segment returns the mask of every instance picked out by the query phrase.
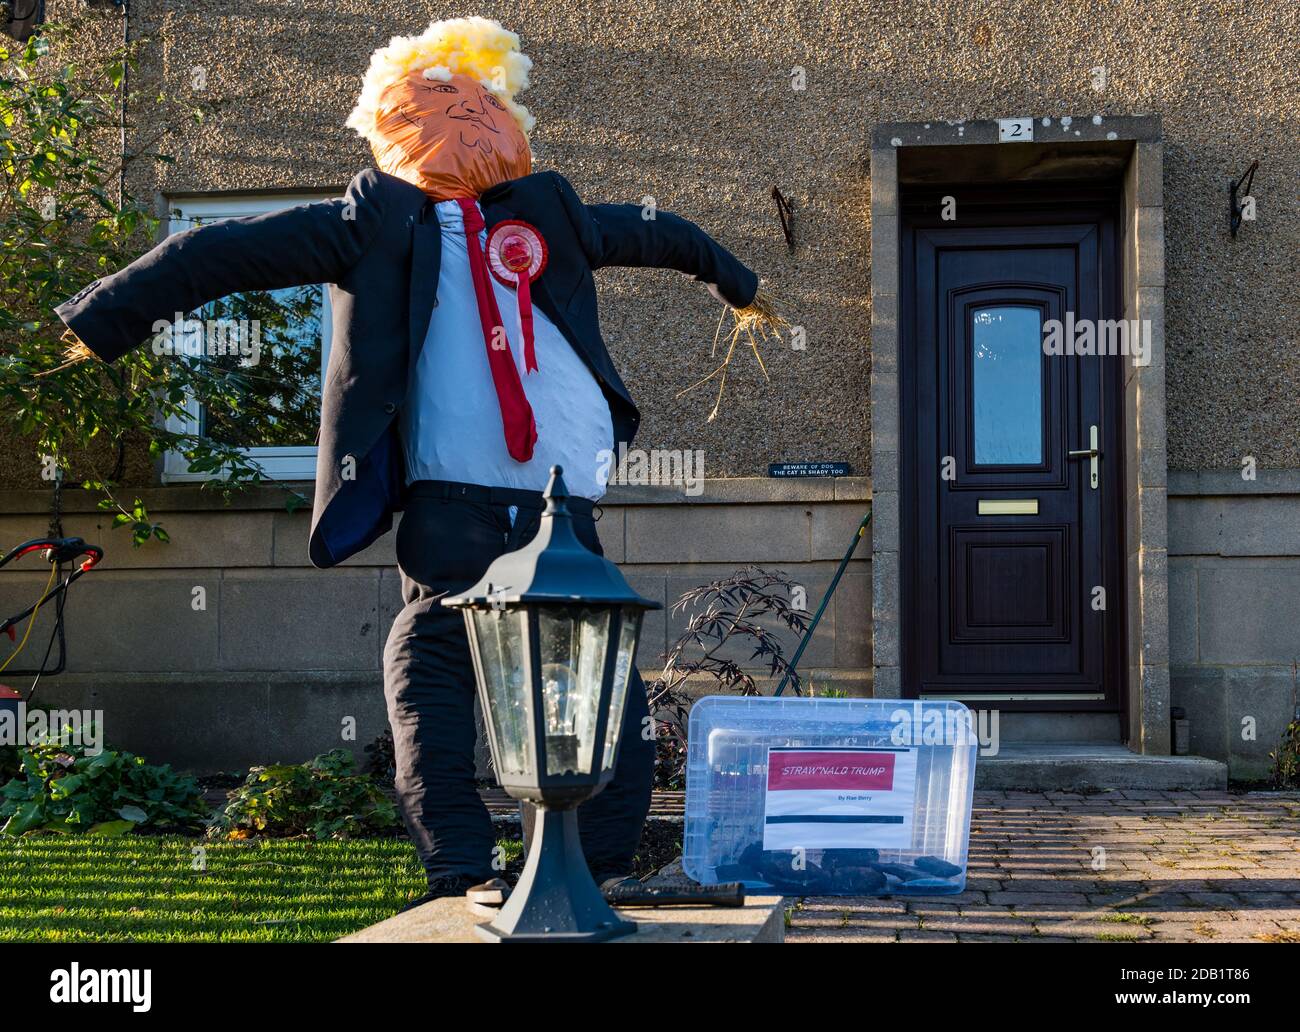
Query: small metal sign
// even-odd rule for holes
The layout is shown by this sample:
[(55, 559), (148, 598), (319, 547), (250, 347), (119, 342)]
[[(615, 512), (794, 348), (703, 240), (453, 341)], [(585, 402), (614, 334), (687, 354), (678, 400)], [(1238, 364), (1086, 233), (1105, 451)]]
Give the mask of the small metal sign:
[(1034, 121), (1032, 117), (998, 119), (999, 143), (1024, 142), (1033, 142), (1034, 136)]
[(843, 462), (796, 462), (794, 463), (775, 463), (769, 465), (768, 477), (776, 478), (815, 477), (841, 477), (850, 475), (850, 465)]

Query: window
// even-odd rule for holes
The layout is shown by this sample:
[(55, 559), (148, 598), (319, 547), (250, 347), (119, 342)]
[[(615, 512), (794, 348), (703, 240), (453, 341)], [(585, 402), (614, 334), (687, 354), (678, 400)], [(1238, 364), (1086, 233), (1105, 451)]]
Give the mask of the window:
[[(329, 291), (323, 284), (269, 291), (250, 291), (220, 299), (185, 317), (206, 319), (221, 330), (222, 342), (238, 346), (211, 348), (202, 360), (243, 369), (249, 388), (250, 403), (238, 412), (210, 410), (190, 398), (185, 419), (169, 419), (169, 428), (177, 432), (197, 432), (224, 443), (241, 446), (247, 455), (262, 466), (268, 479), (314, 479), (322, 381), (328, 359), (331, 329)], [(269, 213), (332, 195), (206, 197), (172, 202), (169, 235), (227, 218)], [(190, 482), (210, 479), (210, 473), (191, 472), (183, 455), (173, 451), (164, 458), (163, 482)]]

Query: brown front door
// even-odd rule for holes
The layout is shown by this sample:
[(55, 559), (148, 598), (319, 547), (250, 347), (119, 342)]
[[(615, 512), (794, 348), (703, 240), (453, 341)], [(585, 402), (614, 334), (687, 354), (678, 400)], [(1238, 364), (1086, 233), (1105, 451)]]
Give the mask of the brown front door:
[[(908, 224), (904, 240), (903, 369), (904, 678), (908, 694), (983, 698), (1011, 708), (1115, 709), (1119, 701), (1123, 620), (1121, 501), (1123, 355), (1049, 354), (1043, 340), (1054, 319), (1064, 335), (1087, 320), (1113, 318), (1113, 223), (1099, 210), (1049, 222), (1043, 214), (985, 212), (954, 225), (918, 217)], [(1076, 454), (1091, 450), (1094, 433), (1100, 455)]]

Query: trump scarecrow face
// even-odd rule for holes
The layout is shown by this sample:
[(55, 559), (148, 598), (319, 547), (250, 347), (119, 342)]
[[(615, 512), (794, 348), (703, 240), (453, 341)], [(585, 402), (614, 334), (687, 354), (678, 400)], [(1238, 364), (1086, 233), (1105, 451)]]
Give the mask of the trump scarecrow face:
[(375, 124), (377, 138), (371, 141), (378, 167), (421, 188), (435, 200), (477, 196), (495, 184), (530, 173), (531, 155), (527, 138), (500, 98), (488, 86), (465, 74), (441, 75), (413, 70), (387, 88), (381, 96)]

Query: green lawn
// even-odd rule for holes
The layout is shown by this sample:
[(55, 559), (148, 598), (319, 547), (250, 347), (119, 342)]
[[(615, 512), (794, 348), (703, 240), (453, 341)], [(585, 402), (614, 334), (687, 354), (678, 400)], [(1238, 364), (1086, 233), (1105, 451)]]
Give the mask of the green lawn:
[[(423, 892), (424, 876), (409, 842), (404, 839), (320, 843), (296, 840), (213, 842), (181, 837), (140, 837), (111, 838), (30, 836), (20, 840), (0, 839), (0, 941), (86, 942), (90, 941), (215, 942), (328, 941), (392, 915), (401, 905)], [(195, 856), (201, 846), (207, 856)]]

